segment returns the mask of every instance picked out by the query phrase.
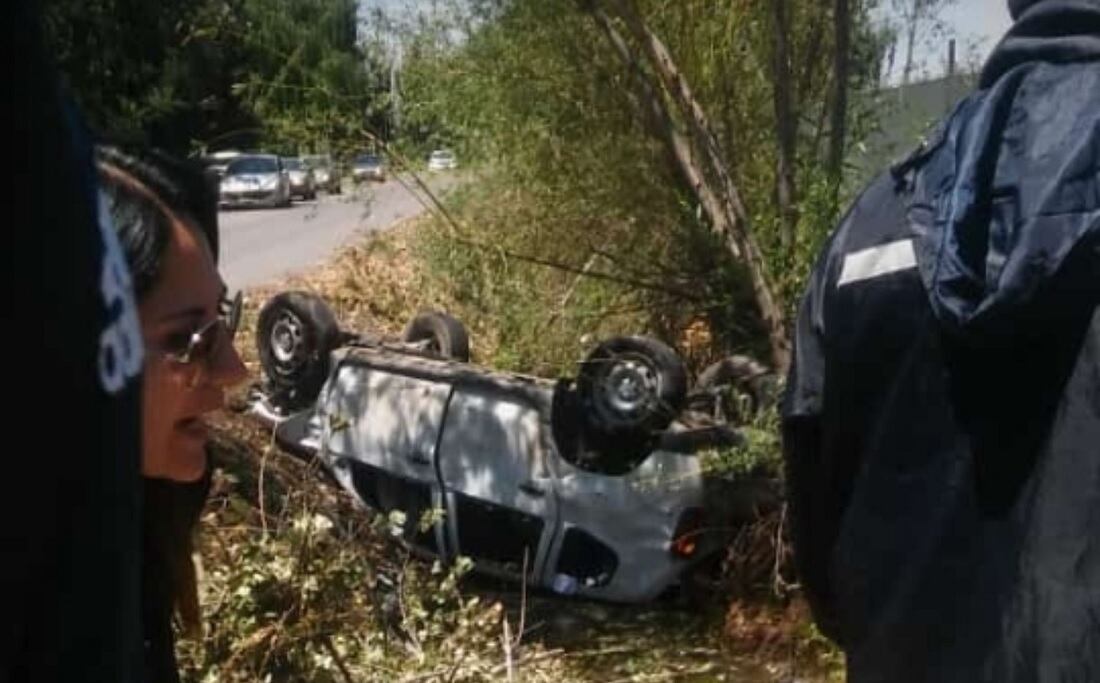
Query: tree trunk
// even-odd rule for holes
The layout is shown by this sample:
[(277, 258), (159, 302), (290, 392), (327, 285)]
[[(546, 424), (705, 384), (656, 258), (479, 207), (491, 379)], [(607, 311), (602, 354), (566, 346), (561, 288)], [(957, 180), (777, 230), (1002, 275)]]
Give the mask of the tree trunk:
[(772, 0), (773, 56), (772, 72), (773, 99), (777, 144), (776, 171), (776, 197), (781, 220), (781, 242), (786, 252), (793, 244), (797, 221), (794, 172), (797, 125), (792, 109), (791, 94), (791, 74), (789, 54), (789, 24), (787, 0)]
[[(620, 33), (616, 30), (607, 14), (597, 7), (588, 10), (608, 37), (613, 48), (630, 70), (640, 97), (632, 97), (643, 112), (648, 126), (655, 135), (663, 140), (669, 153), (683, 177), (696, 196), (711, 222), (715, 232), (733, 232), (727, 225), (727, 218), (720, 199), (705, 180), (705, 171), (700, 165), (699, 156), (693, 151), (691, 142), (678, 128), (658, 90), (649, 79), (636, 56)], [(741, 253), (735, 243), (732, 256), (740, 261)]]
[(798, 103), (812, 100), (811, 94), (815, 87), (814, 78), (818, 76), (821, 70), (822, 52), (829, 47), (823, 39), (823, 26), (827, 21), (827, 17), (821, 16), (824, 10), (818, 10), (811, 16), (811, 24), (804, 42), (806, 46), (805, 54), (800, 57), (801, 66), (798, 74), (791, 77), (796, 80), (797, 86), (793, 92), (793, 99), (796, 104), (795, 108), (799, 108)]
[[(628, 0), (607, 0), (643, 51), (659, 82), (656, 84), (597, 1), (580, 3), (594, 18), (607, 35), (613, 47), (631, 70), (645, 101), (642, 105), (652, 126), (657, 130), (677, 161), (679, 170), (707, 214), (713, 230), (722, 238), (733, 257), (743, 263), (749, 272), (755, 299), (768, 332), (773, 364), (778, 372), (785, 373), (790, 361), (790, 346), (782, 313), (774, 295), (763, 254), (751, 232), (747, 214), (706, 116), (664, 44), (648, 27)], [(675, 104), (681, 117), (686, 121), (690, 135), (686, 135), (678, 127), (667, 100), (661, 96), (661, 86)]]
[(911, 12), (906, 18), (908, 23), (907, 30), (907, 39), (906, 56), (903, 70), (902, 85), (908, 85), (914, 65), (913, 61), (914, 45), (921, 13), (922, 0), (913, 0), (913, 4)]
[(827, 160), (827, 170), (833, 184), (833, 202), (836, 203), (842, 179), (846, 142), (849, 74), (850, 70), (850, 11), (849, 0), (834, 0), (834, 38), (833, 91), (831, 100), (829, 153)]

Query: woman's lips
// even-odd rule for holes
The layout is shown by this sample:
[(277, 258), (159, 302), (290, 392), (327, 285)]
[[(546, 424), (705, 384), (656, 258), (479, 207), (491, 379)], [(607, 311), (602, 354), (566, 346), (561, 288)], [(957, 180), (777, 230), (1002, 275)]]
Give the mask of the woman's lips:
[(205, 440), (208, 435), (208, 430), (204, 421), (200, 418), (195, 417), (183, 420), (177, 423), (177, 430), (188, 436), (193, 438)]

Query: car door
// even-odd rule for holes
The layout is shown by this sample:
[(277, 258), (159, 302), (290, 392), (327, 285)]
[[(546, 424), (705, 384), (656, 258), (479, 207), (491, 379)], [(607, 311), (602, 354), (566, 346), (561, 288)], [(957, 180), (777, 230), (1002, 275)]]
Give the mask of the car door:
[(553, 481), (547, 462), (549, 430), (545, 426), (537, 403), (518, 394), (508, 394), (489, 384), (467, 385), (457, 384), (449, 402), (439, 446), (439, 467), (447, 502), (449, 539), (454, 544), (455, 552), (473, 559), (480, 570), (513, 578), (524, 576), (538, 577), (557, 526), (557, 504)]
[(404, 374), (397, 368), (379, 367), (355, 359), (342, 361), (330, 377), (324, 405), (325, 457), (343, 481), (369, 506), (386, 513), (396, 510), (405, 515), (404, 536), (409, 543), (445, 556), (442, 524), (420, 525), (421, 521), (434, 510), (442, 510), (444, 503), (436, 468), (437, 444), (451, 386), (447, 383)]

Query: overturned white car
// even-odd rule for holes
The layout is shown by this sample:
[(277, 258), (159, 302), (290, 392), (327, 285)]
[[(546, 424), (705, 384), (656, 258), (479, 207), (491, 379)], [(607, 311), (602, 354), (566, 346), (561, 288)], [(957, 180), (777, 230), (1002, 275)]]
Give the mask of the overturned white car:
[[(778, 499), (769, 485), (759, 480), (731, 481), (705, 476), (698, 452), (738, 442), (738, 433), (725, 423), (683, 408), (688, 397), (685, 368), (676, 353), (657, 340), (622, 336), (600, 344), (586, 357), (575, 380), (552, 380), (494, 371), (470, 364), (467, 333), (457, 320), (435, 312), (414, 318), (398, 343), (341, 331), (325, 303), (309, 293), (285, 292), (266, 303), (259, 316), (257, 342), (266, 379), (253, 407), (260, 416), (277, 424), (276, 438), (283, 447), (315, 454), (342, 486), (373, 510), (405, 513), (404, 541), (414, 549), (448, 560), (467, 555), (477, 570), (560, 592), (626, 602), (650, 600), (677, 583), (685, 571), (723, 548), (735, 527)], [(695, 395), (704, 399), (717, 382), (740, 381), (747, 387), (764, 374), (760, 366), (729, 361), (709, 371), (709, 385)]]

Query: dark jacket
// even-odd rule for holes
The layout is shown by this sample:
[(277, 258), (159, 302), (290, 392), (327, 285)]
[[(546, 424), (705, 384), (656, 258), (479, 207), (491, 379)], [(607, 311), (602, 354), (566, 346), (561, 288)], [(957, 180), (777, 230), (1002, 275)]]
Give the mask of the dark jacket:
[(96, 181), (90, 139), (71, 100), (62, 94), (40, 27), (39, 2), (4, 2), (0, 33), (0, 80), (7, 157), (18, 170), (5, 182), (4, 311), (4, 383), (7, 389), (4, 473), (0, 478), (0, 584), (4, 595), (0, 612), (0, 680), (4, 683), (139, 683), (141, 662), (139, 609), (140, 533), (140, 334), (125, 265), (112, 229), (97, 219)]
[(824, 632), (844, 647), (852, 681), (1100, 681), (1100, 42), (1100, 3), (1095, 0), (1043, 0), (1027, 10), (990, 57), (977, 91), (957, 108), (927, 145), (870, 185), (835, 232), (816, 267), (799, 315), (783, 423), (796, 559), (814, 614)]

